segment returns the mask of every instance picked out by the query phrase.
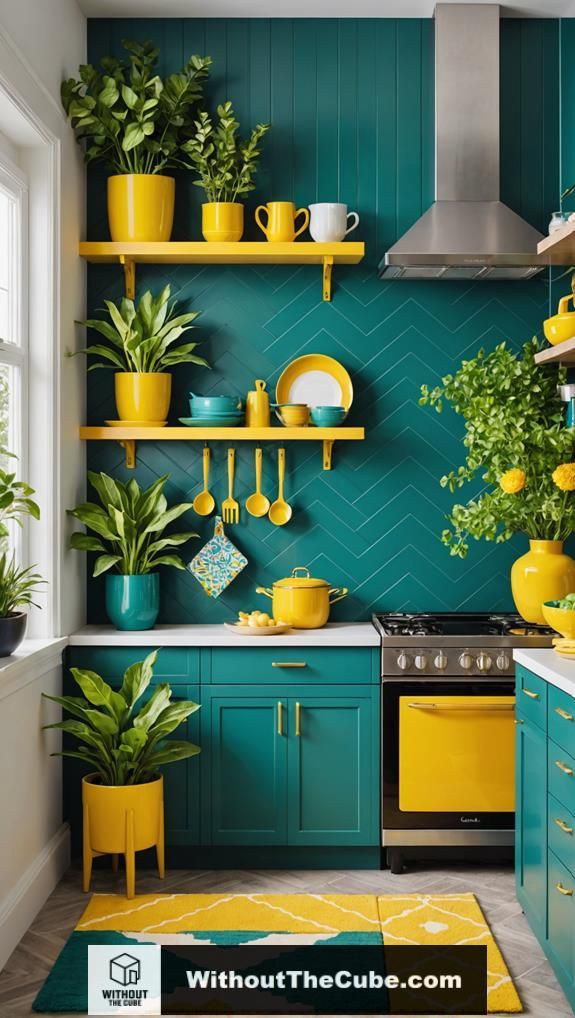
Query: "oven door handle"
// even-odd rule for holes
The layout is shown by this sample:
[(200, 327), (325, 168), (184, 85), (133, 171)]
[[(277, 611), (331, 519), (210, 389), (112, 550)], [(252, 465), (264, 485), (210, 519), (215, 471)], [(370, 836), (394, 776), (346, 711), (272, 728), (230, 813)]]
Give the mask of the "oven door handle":
[(406, 705), (412, 709), (446, 711), (491, 711), (514, 712), (515, 708), (514, 704), (489, 703), (471, 704), (449, 704), (429, 703), (413, 702)]

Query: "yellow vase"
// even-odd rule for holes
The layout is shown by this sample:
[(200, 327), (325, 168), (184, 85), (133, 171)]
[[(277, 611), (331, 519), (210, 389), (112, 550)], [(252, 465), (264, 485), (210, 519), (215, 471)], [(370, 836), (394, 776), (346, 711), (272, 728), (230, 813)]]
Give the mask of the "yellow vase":
[(165, 242), (170, 240), (174, 218), (175, 184), (174, 178), (158, 174), (124, 174), (109, 176), (107, 184), (109, 230), (113, 242)]
[(128, 422), (132, 422), (142, 425), (158, 425), (166, 421), (170, 405), (172, 379), (170, 374), (165, 372), (140, 373), (118, 372), (115, 376), (115, 394), (117, 410), (119, 419)]
[(534, 623), (545, 623), (541, 605), (546, 601), (560, 599), (575, 591), (575, 561), (569, 556), (563, 553), (563, 541), (530, 540), (530, 550), (514, 562), (511, 571), (511, 582), (513, 598), (518, 611), (526, 621)]
[(212, 243), (223, 242), (236, 242), (242, 239), (244, 227), (244, 207), (242, 203), (226, 202), (210, 202), (202, 205), (202, 233), (205, 240)]

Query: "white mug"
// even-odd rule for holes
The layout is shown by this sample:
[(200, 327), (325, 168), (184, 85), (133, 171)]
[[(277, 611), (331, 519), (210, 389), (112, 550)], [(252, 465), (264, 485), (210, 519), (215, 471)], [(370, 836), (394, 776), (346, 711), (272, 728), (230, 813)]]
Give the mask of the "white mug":
[[(342, 241), (346, 235), (357, 227), (359, 223), (359, 217), (357, 212), (347, 212), (347, 205), (340, 203), (319, 203), (309, 205), (310, 215), (309, 231), (314, 241), (326, 243)], [(349, 217), (353, 220), (352, 225), (348, 226)]]

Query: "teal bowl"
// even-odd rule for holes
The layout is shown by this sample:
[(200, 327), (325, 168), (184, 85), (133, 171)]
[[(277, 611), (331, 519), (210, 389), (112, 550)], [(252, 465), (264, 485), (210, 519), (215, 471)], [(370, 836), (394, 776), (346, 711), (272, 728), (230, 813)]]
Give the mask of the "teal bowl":
[(347, 416), (347, 410), (343, 407), (320, 407), (318, 406), (311, 409), (311, 419), (314, 424), (319, 427), (336, 427), (342, 424), (345, 420)]
[(242, 408), (241, 398), (237, 396), (199, 396), (189, 392), (189, 402), (191, 415), (196, 416), (199, 411), (209, 411), (212, 416), (215, 413), (232, 413), (240, 411)]

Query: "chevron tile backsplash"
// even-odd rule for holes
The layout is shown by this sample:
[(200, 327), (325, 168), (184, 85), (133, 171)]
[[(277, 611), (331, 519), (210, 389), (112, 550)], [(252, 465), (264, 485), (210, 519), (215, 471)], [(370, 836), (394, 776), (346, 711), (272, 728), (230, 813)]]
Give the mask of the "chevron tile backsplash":
[[(288, 444), (286, 496), (295, 509), (291, 524), (281, 529), (248, 516), (242, 504), (254, 488), (253, 445), (237, 443), (236, 489), (242, 502), (240, 524), (227, 532), (249, 560), (249, 566), (217, 601), (209, 600), (191, 575), (166, 570), (162, 582), (164, 622), (214, 622), (227, 619), (240, 608), (265, 606), (253, 589), (286, 575), (296, 565), (307, 565), (314, 574), (350, 588), (350, 596), (333, 610), (334, 619), (367, 618), (373, 609), (511, 609), (508, 567), (527, 543), (520, 537), (506, 546), (476, 545), (465, 563), (452, 559), (438, 540), (451, 499), (438, 485), (438, 477), (461, 459), (461, 423), (449, 411), (440, 416), (418, 406), (419, 386), (455, 369), (462, 358), (505, 339), (517, 345), (539, 330), (550, 300), (548, 279), (525, 284), (381, 283), (375, 269), (384, 250), (431, 202), (433, 195), (433, 99), (432, 22), (427, 20), (115, 20), (89, 22), (90, 59), (118, 50), (121, 38), (151, 38), (161, 47), (164, 71), (176, 67), (192, 52), (211, 53), (215, 63), (207, 93), (216, 100), (232, 97), (242, 124), (271, 119), (257, 192), (249, 196), (250, 213), (261, 200), (290, 199), (301, 205), (317, 200), (341, 200), (361, 215), (357, 238), (367, 242), (367, 259), (359, 266), (336, 270), (333, 303), (321, 302), (320, 272), (316, 267), (258, 266), (149, 266), (138, 271), (138, 289), (170, 283), (179, 300), (200, 312), (196, 331), (212, 371), (178, 369), (174, 380), (173, 421), (186, 411), (186, 392), (248, 391), (259, 376), (273, 385), (285, 364), (304, 352), (324, 352), (341, 360), (352, 374), (356, 397), (347, 423), (366, 426), (366, 442), (335, 445), (333, 471), (322, 472), (320, 444)], [(556, 206), (559, 187), (558, 100), (558, 22), (516, 19), (502, 22), (502, 198), (541, 229)], [(191, 500), (201, 486), (201, 443), (139, 443), (136, 477), (144, 485), (169, 472), (169, 498)], [(199, 238), (199, 192), (186, 174), (178, 176), (176, 237)], [(89, 424), (114, 416), (112, 374), (100, 372), (89, 375)], [(109, 266), (89, 266), (89, 314), (107, 297), (119, 298), (123, 286), (119, 270)], [(106, 237), (103, 174), (90, 172), (88, 214), (90, 240)], [(108, 443), (89, 443), (89, 466), (126, 477), (121, 449)], [(226, 494), (225, 443), (212, 443), (212, 490), (220, 501)], [(89, 581), (89, 622), (103, 621), (103, 580)], [(264, 489), (271, 497), (276, 489), (276, 446), (264, 447)], [(213, 522), (189, 516), (200, 538), (187, 546), (190, 559), (213, 531)]]

